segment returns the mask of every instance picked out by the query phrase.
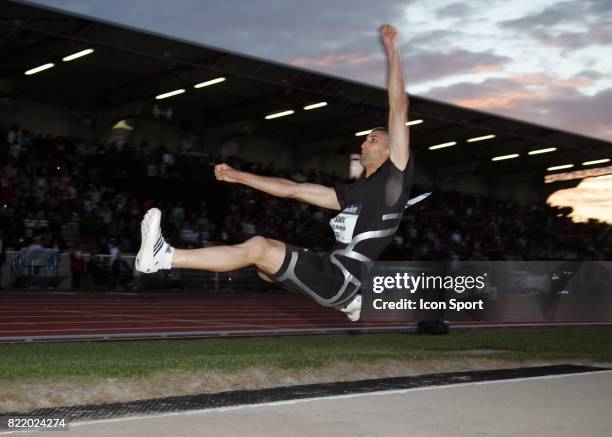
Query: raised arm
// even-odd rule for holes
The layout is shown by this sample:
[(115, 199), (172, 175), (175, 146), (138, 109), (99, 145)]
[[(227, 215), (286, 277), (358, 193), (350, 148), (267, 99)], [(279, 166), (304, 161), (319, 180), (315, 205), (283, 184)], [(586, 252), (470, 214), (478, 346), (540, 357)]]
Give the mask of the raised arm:
[(297, 183), (287, 179), (263, 176), (245, 172), (234, 169), (226, 164), (220, 164), (215, 167), (215, 175), (218, 180), (233, 183), (240, 183), (274, 196), (278, 197), (294, 199), (306, 203), (325, 208), (335, 210), (340, 210), (340, 206), (334, 188), (326, 187), (321, 185), (308, 183)]
[(409, 147), (409, 131), (406, 125), (408, 108), (408, 98), (405, 90), (404, 75), (401, 63), (399, 51), (397, 44), (397, 31), (392, 25), (383, 25), (381, 28), (381, 37), (388, 59), (388, 84), (389, 106), (390, 110), (389, 115), (389, 130), (390, 160), (401, 170), (405, 169), (409, 159), (410, 150)]

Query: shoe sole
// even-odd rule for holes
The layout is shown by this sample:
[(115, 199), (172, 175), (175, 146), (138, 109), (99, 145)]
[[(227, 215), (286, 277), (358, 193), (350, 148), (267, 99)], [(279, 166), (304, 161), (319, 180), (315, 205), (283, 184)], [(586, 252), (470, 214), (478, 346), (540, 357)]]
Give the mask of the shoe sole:
[[(152, 273), (156, 270), (152, 270), (154, 255), (154, 246), (157, 239), (157, 235), (153, 235), (155, 229), (159, 229), (161, 218), (161, 211), (156, 208), (151, 208), (145, 215), (141, 223), (141, 245), (135, 261), (135, 266), (136, 270), (145, 273)], [(146, 266), (150, 268), (142, 267)]]

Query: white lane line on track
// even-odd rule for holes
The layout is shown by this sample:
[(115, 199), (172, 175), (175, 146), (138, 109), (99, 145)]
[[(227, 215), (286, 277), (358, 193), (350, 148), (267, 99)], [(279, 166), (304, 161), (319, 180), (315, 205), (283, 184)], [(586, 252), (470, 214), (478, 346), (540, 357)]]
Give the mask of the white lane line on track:
[[(99, 312), (93, 312), (73, 310), (47, 310), (50, 312), (62, 313), (63, 314), (70, 313), (78, 315), (91, 316), (124, 317), (122, 318), (133, 317), (143, 319), (147, 321), (155, 322), (159, 323), (164, 321), (175, 322), (181, 322), (181, 319), (163, 318), (152, 316), (143, 316), (131, 314), (107, 314)], [(223, 327), (228, 326), (227, 322), (220, 322), (197, 320), (189, 323), (193, 323), (206, 324), (210, 327), (219, 326)], [(233, 323), (231, 326), (244, 327), (250, 328), (255, 327), (264, 329), (267, 328), (275, 328), (275, 326), (271, 326), (266, 324), (262, 325)], [(53, 332), (58, 330), (47, 331), (42, 330), (39, 332)], [(185, 325), (180, 327), (172, 327), (175, 328), (187, 328)], [(18, 331), (3, 331), (3, 333), (10, 332), (20, 332)], [(149, 328), (152, 329), (156, 329), (156, 325)], [(125, 322), (125, 320), (120, 320), (116, 322)], [(33, 331), (23, 331), (26, 332), (35, 332)], [(139, 330), (144, 328), (135, 328)]]
[[(275, 330), (279, 329), (279, 325), (274, 325), (266, 324), (262, 325), (258, 324), (248, 324), (232, 323), (231, 325), (226, 322), (217, 322), (197, 320), (198, 321), (192, 321), (190, 326), (163, 326), (164, 330), (171, 329), (201, 329), (218, 327), (220, 326), (226, 329), (230, 328), (255, 328)], [(101, 332), (125, 330), (130, 331), (153, 330), (157, 329), (157, 325), (147, 327), (133, 327), (111, 328), (104, 328), (100, 329), (94, 328), (69, 328), (60, 330), (56, 329), (46, 330), (42, 329), (30, 330), (8, 331), (2, 331), (1, 334), (13, 333), (22, 334), (52, 332)], [(147, 316), (112, 314), (107, 314), (96, 312), (92, 312), (72, 310), (49, 310), (47, 311), (65, 314), (70, 313), (81, 315), (119, 317), (137, 317), (149, 321), (160, 323), (165, 321), (170, 322), (181, 322), (181, 319), (172, 319)], [(301, 323), (300, 325), (292, 324), (293, 328), (300, 326), (314, 327), (310, 325)], [(338, 323), (339, 327), (347, 326), (346, 322)], [(126, 323), (126, 320), (117, 320), (116, 323)], [(333, 323), (328, 320), (327, 324)], [(199, 324), (194, 326), (194, 323)]]
[[(449, 389), (461, 387), (519, 382), (526, 381), (555, 379), (573, 376), (603, 374), (612, 373), (612, 369), (599, 371), (584, 372), (521, 378), (484, 381), (450, 384), (435, 386), (418, 387), (406, 389), (391, 390), (352, 394), (289, 400), (272, 402), (205, 409), (138, 416), (133, 416), (109, 419), (78, 422), (70, 423), (70, 427), (77, 426), (83, 426), (104, 423), (118, 422), (147, 419), (168, 417), (230, 411), (261, 407), (291, 405), (307, 402), (345, 399), (384, 395), (403, 394), (412, 392), (438, 390)], [(0, 435), (6, 435), (24, 431), (10, 431), (8, 432), (0, 432)]]
[[(0, 322), (0, 326), (7, 325), (41, 325), (74, 324), (93, 324), (124, 323), (144, 323), (152, 321), (150, 320), (139, 319), (115, 320), (104, 319), (98, 320), (92, 320), (92, 318), (88, 318), (83, 320), (66, 320), (68, 319), (53, 321), (26, 321), (4, 322)], [(186, 319), (153, 317), (149, 316), (153, 320), (160, 322), (174, 322), (197, 323), (231, 323), (235, 321), (247, 322), (252, 319), (235, 318), (219, 319), (209, 319), (204, 316), (198, 319)], [(289, 317), (285, 318), (263, 319), (252, 318), (253, 321), (271, 321), (276, 323), (281, 322), (290, 322), (295, 321), (298, 317)], [(308, 318), (309, 322), (336, 322), (336, 320), (331, 320), (328, 318)], [(124, 317), (134, 317), (129, 314)], [(337, 321), (345, 323), (342, 319)]]

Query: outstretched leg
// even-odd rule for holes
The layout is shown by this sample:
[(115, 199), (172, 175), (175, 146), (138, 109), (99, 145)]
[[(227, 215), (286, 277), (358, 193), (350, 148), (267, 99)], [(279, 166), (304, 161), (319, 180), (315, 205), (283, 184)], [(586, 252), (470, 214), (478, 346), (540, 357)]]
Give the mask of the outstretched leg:
[[(181, 268), (198, 269), (219, 272), (229, 271), (252, 265), (258, 267), (258, 274), (261, 278), (270, 282), (279, 282), (271, 278), (278, 276), (286, 256), (287, 246), (279, 241), (256, 236), (240, 244), (231, 246), (220, 246), (188, 250), (174, 249), (163, 240), (160, 227), (161, 213), (158, 209), (153, 208), (147, 212), (141, 224), (142, 240), (141, 247), (136, 259), (135, 266), (137, 270), (146, 273), (151, 273), (160, 269)], [(359, 320), (361, 309), (361, 297), (358, 293), (353, 300), (346, 306), (338, 309), (346, 313), (351, 321)], [(312, 272), (316, 275), (318, 271), (316, 267)], [(285, 287), (291, 290), (298, 291), (290, 287)]]
[(174, 249), (165, 242), (162, 236), (160, 227), (161, 213), (158, 209), (154, 208), (147, 212), (141, 224), (142, 240), (140, 249), (136, 259), (135, 266), (137, 270), (146, 273), (151, 273), (161, 269), (169, 269), (173, 267), (205, 270), (217, 272), (223, 272), (237, 269), (251, 265), (255, 265), (265, 273), (274, 274), (279, 270), (283, 262), (285, 254), (285, 244), (279, 241), (256, 236), (243, 243), (232, 246), (220, 246), (189, 250)]
[(233, 270), (252, 265), (265, 272), (273, 274), (279, 270), (283, 262), (285, 254), (285, 244), (279, 241), (270, 239), (259, 236), (255, 236), (241, 244), (230, 246), (220, 246), (189, 250), (175, 249), (171, 264), (173, 267), (205, 270), (217, 272), (223, 272)]

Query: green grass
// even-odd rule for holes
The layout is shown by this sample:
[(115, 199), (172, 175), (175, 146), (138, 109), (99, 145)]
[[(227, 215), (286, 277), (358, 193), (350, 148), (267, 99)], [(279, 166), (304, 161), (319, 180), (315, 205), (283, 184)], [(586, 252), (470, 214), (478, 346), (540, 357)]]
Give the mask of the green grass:
[[(148, 341), (93, 343), (19, 344), (0, 345), (0, 381), (33, 380), (83, 380), (99, 378), (141, 378), (170, 371), (183, 371), (194, 372), (212, 370), (223, 372), (234, 372), (251, 367), (297, 369), (316, 367), (335, 362), (372, 363), (388, 359), (408, 361), (431, 359), (449, 359), (468, 356), (464, 351), (474, 349), (503, 349), (504, 353), (486, 354), (481, 357), (505, 360), (582, 360), (612, 362), (612, 327), (541, 330), (508, 330), (456, 332), (446, 336), (419, 336), (412, 334), (378, 334), (215, 339), (187, 341)], [(480, 357), (471, 353), (469, 357)]]

